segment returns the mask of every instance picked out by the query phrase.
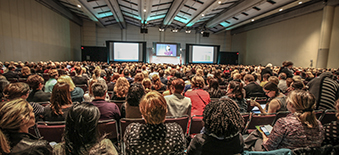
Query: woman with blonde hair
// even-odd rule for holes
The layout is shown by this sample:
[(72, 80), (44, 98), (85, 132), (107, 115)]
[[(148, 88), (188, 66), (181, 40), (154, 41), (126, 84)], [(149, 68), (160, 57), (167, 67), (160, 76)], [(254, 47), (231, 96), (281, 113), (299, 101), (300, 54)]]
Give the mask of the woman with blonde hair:
[(202, 115), (204, 109), (207, 104), (211, 101), (209, 93), (202, 89), (206, 86), (205, 85), (203, 77), (199, 76), (194, 76), (191, 81), (192, 86), (192, 90), (185, 93), (185, 96), (190, 98), (192, 103), (192, 105), (191, 116), (198, 115)]
[(19, 75), (21, 79), (22, 78), (27, 78), (31, 75), (31, 71), (29, 67), (26, 66), (21, 69), (21, 74)]
[(269, 151), (277, 149), (284, 148), (292, 149), (304, 147), (320, 147), (322, 142), (324, 138), (324, 132), (323, 127), (319, 121), (316, 117), (314, 111), (316, 104), (315, 97), (311, 93), (301, 90), (297, 90), (290, 93), (287, 99), (287, 107), (291, 114), (285, 117), (278, 119), (273, 128), (273, 129), (268, 137), (263, 135), (263, 145), (265, 149)]
[(82, 88), (78, 87), (75, 86), (72, 79), (67, 75), (62, 75), (57, 79), (58, 83), (67, 83), (69, 85), (70, 93), (72, 100), (72, 102), (82, 102), (83, 100), (84, 92)]
[(127, 154), (175, 154), (177, 155), (184, 154), (185, 146), (185, 140), (183, 132), (180, 126), (176, 123), (164, 123), (166, 115), (167, 109), (167, 105), (166, 101), (162, 95), (159, 92), (153, 91), (146, 94), (142, 99), (139, 105), (140, 112), (145, 121), (145, 124), (135, 123), (130, 124), (127, 128), (125, 132), (124, 139)]
[(0, 154), (52, 154), (52, 148), (46, 140), (40, 140), (36, 137), (28, 133), (28, 129), (33, 126), (34, 126), (35, 122), (35, 117), (33, 112), (33, 108), (30, 106), (28, 102), (21, 98), (20, 98), (9, 101), (0, 103)]
[(126, 98), (130, 85), (128, 81), (125, 77), (119, 77), (114, 87), (113, 95), (112, 96), (111, 100), (126, 100)]

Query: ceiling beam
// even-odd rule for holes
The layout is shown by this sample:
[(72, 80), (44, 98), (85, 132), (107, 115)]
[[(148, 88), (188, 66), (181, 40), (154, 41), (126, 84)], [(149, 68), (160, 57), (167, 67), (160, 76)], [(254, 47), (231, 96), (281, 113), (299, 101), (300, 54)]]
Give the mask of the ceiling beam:
[(60, 14), (70, 20), (81, 26), (83, 25), (83, 21), (79, 18), (73, 14), (68, 10), (63, 7), (62, 4), (56, 3), (55, 1), (51, 0), (35, 0), (38, 2), (52, 10)]
[[(147, 21), (151, 14), (152, 6), (152, 1), (150, 0), (140, 0), (139, 3), (140, 3), (139, 6), (139, 14), (141, 19), (141, 23), (143, 24), (147, 23)], [(144, 11), (145, 9), (146, 11), (146, 12)]]
[(163, 21), (163, 25), (167, 26), (171, 24), (174, 19), (181, 9), (185, 4), (188, 1), (186, 0), (174, 0), (171, 5), (170, 9), (168, 10), (167, 14), (164, 19)]
[(97, 25), (101, 27), (105, 27), (104, 26), (100, 21), (86, 6), (81, 0), (69, 0), (70, 3), (77, 6), (79, 5), (82, 7), (78, 8), (83, 11), (85, 15), (87, 15), (92, 21), (96, 22)]
[(106, 3), (110, 9), (115, 19), (118, 23), (121, 29), (123, 29), (127, 28), (126, 25), (126, 23), (123, 15), (119, 6), (119, 2), (118, 4), (117, 0), (105, 0)]
[(228, 19), (233, 17), (238, 14), (240, 14), (245, 10), (254, 7), (259, 4), (263, 2), (265, 0), (252, 0), (250, 1), (245, 1), (228, 10), (225, 12), (224, 12), (217, 17), (212, 19), (211, 21), (207, 22), (206, 26), (207, 28), (211, 28)]

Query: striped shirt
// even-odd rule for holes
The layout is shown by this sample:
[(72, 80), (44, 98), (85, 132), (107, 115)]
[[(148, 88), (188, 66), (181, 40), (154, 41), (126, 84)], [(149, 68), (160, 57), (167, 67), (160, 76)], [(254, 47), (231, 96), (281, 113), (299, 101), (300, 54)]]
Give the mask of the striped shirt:
[(335, 105), (336, 99), (339, 97), (337, 96), (339, 84), (331, 79), (327, 77), (326, 76), (323, 80), (323, 82), (321, 83), (319, 101), (318, 105), (319, 105), (318, 109), (335, 109)]

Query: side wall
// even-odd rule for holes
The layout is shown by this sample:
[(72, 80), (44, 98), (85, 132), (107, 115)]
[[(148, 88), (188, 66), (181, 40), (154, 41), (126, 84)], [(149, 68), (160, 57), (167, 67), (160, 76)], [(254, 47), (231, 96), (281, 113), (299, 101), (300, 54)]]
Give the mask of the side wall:
[(43, 61), (52, 60), (57, 61), (80, 60), (81, 58), (80, 50), (81, 42), (80, 26), (74, 23), (62, 16), (47, 8), (34, 0), (0, 0), (0, 61)]
[(339, 7), (338, 5), (335, 9), (334, 17), (333, 18), (333, 22), (332, 31), (330, 47), (329, 54), (328, 62), (327, 67), (330, 68), (339, 68), (339, 60), (338, 62), (339, 56)]
[(240, 63), (248, 65), (258, 65), (260, 64), (265, 65), (270, 62), (274, 65), (278, 65), (280, 66), (283, 61), (288, 60), (294, 62), (295, 66), (310, 67), (310, 60), (313, 60), (313, 67), (316, 66), (316, 61), (319, 42), (320, 32), (322, 17), (322, 10), (301, 16), (295, 18), (259, 28), (232, 36), (232, 51), (240, 51)]

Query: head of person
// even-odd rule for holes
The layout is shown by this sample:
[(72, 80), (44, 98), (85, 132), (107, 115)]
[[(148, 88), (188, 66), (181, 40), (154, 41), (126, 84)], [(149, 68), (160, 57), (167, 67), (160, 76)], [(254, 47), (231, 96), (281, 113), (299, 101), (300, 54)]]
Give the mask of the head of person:
[(27, 78), (27, 82), (31, 89), (36, 90), (41, 90), (44, 84), (44, 80), (41, 76), (34, 74), (36, 75), (31, 75)]
[(243, 84), (240, 82), (232, 80), (232, 81), (229, 82), (227, 89), (227, 94), (230, 98), (243, 99), (244, 96), (242, 91), (243, 87)]
[(278, 76), (278, 78), (282, 80), (286, 80), (287, 77), (286, 73), (280, 73)]
[(57, 78), (59, 74), (58, 75), (58, 70), (56, 69), (53, 69), (49, 70), (49, 77), (52, 78), (56, 79)]
[(63, 114), (62, 109), (61, 107), (65, 105), (71, 105), (72, 103), (70, 92), (70, 86), (66, 83), (63, 82), (59, 82), (55, 84), (53, 88), (50, 103), (51, 101), (51, 110), (52, 110), (54, 114), (58, 115), (62, 115)]
[(205, 87), (205, 83), (203, 77), (201, 76), (194, 76), (191, 81), (192, 87), (193, 88), (201, 89)]
[(244, 77), (244, 82), (247, 83), (254, 82), (255, 80), (254, 76), (251, 74), (246, 74)]
[(21, 71), (22, 75), (26, 76), (31, 74), (31, 71), (29, 67), (26, 66), (22, 68)]
[(150, 79), (148, 78), (144, 78), (142, 82), (142, 86), (143, 85), (145, 89), (151, 89), (152, 83)]
[(66, 124), (64, 132), (65, 148), (65, 152), (71, 151), (70, 155), (71, 154), (88, 154), (88, 150), (92, 147), (99, 142), (100, 137), (97, 126), (100, 117), (100, 113), (98, 108), (92, 104), (88, 103), (77, 103), (70, 108), (66, 116)]
[(91, 87), (92, 91), (94, 97), (105, 97), (107, 92), (107, 85), (104, 84), (100, 82), (95, 82), (97, 83), (93, 83)]
[(213, 101), (206, 105), (206, 106), (203, 113), (203, 120), (205, 129), (208, 133), (212, 133), (219, 137), (227, 137), (240, 133), (244, 126), (244, 121), (239, 111), (239, 109), (237, 105), (233, 100), (229, 99), (222, 99), (217, 101)]
[(288, 110), (297, 115), (302, 123), (306, 124), (308, 128), (313, 128), (318, 126), (318, 123), (315, 115), (313, 111), (316, 107), (316, 101), (314, 95), (306, 91), (302, 90), (295, 90), (291, 92), (290, 92), (288, 96), (286, 101)]
[(306, 77), (314, 78), (313, 77), (315, 76), (311, 73), (313, 72), (308, 71), (307, 73), (306, 71)]
[(82, 75), (83, 71), (81, 67), (80, 66), (76, 66), (75, 68), (74, 66), (75, 71), (78, 76)]
[(95, 67), (95, 69), (93, 70), (93, 74), (92, 78), (95, 79), (99, 78), (101, 73), (101, 69), (100, 66), (99, 66)]
[(143, 118), (144, 118), (146, 123), (151, 124), (159, 124), (164, 122), (165, 120), (166, 115), (167, 111), (167, 104), (165, 99), (162, 94), (158, 93), (160, 92), (153, 91), (148, 93), (141, 99), (139, 106), (139, 108)]
[(27, 132), (28, 134), (28, 128), (32, 127), (35, 123), (35, 117), (33, 112), (33, 108), (31, 106), (26, 100), (20, 98), (9, 101), (1, 102), (0, 105), (0, 146), (1, 148), (0, 152), (3, 153), (10, 153), (11, 148), (10, 145), (11, 142), (8, 141), (8, 136), (7, 138), (5, 134), (9, 132)]
[(276, 84), (277, 86), (279, 84), (279, 80), (278, 77), (274, 76), (270, 76), (268, 79), (268, 81), (270, 81)]
[(129, 69), (124, 69), (123, 74), (126, 78), (127, 75), (128, 77), (130, 73)]
[(303, 82), (301, 81), (294, 81), (296, 82), (292, 82), (291, 86), (293, 89), (294, 90), (303, 90), (304, 88), (305, 87)]
[(293, 67), (293, 62), (289, 61), (284, 61), (283, 63), (283, 67), (286, 67), (290, 69)]
[(266, 95), (271, 98), (274, 98), (279, 95), (279, 89), (275, 83), (270, 81), (271, 82), (267, 82), (264, 86), (263, 89)]
[(126, 99), (128, 104), (132, 106), (139, 106), (140, 101), (141, 99), (145, 94), (144, 88), (141, 83), (134, 83), (134, 84), (130, 86), (127, 94), (127, 98)]
[(182, 94), (182, 93), (184, 90), (185, 86), (185, 82), (181, 79), (174, 79), (171, 83), (171, 92), (173, 93)]
[(211, 78), (209, 81), (209, 86), (208, 84), (209, 89), (213, 89), (217, 90), (219, 87), (219, 83), (217, 78)]
[(161, 88), (162, 86), (162, 84), (158, 74), (153, 74), (152, 77), (152, 83), (155, 89), (157, 90)]
[(163, 77), (164, 76), (164, 72), (161, 68), (159, 71), (159, 77)]
[(16, 83), (11, 83), (7, 85), (3, 91), (3, 93), (6, 99), (11, 100), (18, 98), (20, 98), (27, 99), (30, 91), (28, 84), (22, 82), (18, 82)]
[(267, 73), (263, 75), (263, 80), (269, 80), (267, 79), (271, 76), (269, 75), (271, 74)]
[(67, 83), (69, 86), (70, 91), (73, 91), (75, 87), (75, 83), (74, 85), (73, 81), (70, 76), (66, 75), (62, 75), (58, 78), (57, 82), (60, 83)]
[(137, 73), (134, 77), (134, 83), (141, 83), (144, 78), (144, 75), (141, 73)]
[(125, 77), (119, 77), (114, 87), (114, 91), (117, 96), (120, 97), (125, 97), (127, 93), (130, 86), (129, 82), (128, 81)]

